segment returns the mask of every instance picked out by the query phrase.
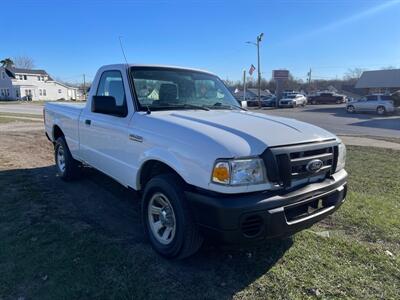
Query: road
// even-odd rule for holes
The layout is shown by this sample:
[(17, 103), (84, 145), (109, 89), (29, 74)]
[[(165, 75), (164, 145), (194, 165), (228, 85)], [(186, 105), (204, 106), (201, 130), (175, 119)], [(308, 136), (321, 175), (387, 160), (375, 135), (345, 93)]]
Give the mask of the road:
[[(348, 114), (343, 105), (309, 105), (303, 108), (299, 107), (294, 109), (290, 108), (271, 110), (252, 110), (254, 111), (272, 115), (293, 118), (301, 121), (308, 122), (321, 127), (336, 134), (342, 135), (363, 136), (372, 136), (383, 137), (400, 138), (400, 115), (382, 116), (378, 116), (375, 114)], [(21, 103), (14, 104), (0, 104), (0, 113), (42, 114), (43, 104)]]
[(20, 103), (16, 102), (18, 103), (1, 103), (0, 106), (0, 113), (14, 113), (29, 114), (42, 115), (43, 108), (43, 104), (41, 103), (34, 104), (30, 103)]
[(345, 111), (344, 105), (309, 105), (305, 107), (266, 110), (253, 110), (255, 111), (264, 113), (270, 115), (292, 118), (313, 124), (339, 135), (366, 136), (388, 137), (393, 138), (400, 138), (400, 115), (379, 116), (375, 114), (350, 114)]

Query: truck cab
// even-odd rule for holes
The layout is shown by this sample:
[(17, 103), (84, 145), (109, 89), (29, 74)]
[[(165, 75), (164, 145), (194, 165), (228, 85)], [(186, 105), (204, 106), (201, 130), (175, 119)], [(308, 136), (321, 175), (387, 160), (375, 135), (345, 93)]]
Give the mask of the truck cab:
[(47, 103), (44, 109), (46, 134), (53, 144), (58, 175), (66, 181), (78, 179), (85, 167), (92, 167), (111, 177), (126, 187), (134, 189), (141, 195), (142, 213), (144, 229), (154, 249), (166, 258), (183, 258), (197, 251), (205, 238), (228, 243), (246, 243), (290, 235), (310, 226), (334, 212), (345, 200), (347, 188), (347, 174), (344, 169), (346, 148), (339, 138), (323, 129), (299, 121), (250, 112), (242, 109), (228, 89), (217, 76), (209, 72), (195, 69), (167, 66), (115, 64), (101, 67), (95, 76), (86, 104), (58, 103)]

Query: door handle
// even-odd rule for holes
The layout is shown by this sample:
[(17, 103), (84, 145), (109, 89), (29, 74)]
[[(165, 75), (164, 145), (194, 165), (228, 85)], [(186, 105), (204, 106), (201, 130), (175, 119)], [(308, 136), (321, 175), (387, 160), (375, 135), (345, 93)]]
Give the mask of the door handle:
[(143, 141), (143, 137), (137, 135), (131, 134), (129, 134), (129, 138), (130, 140), (142, 143)]
[(90, 126), (91, 124), (91, 120), (87, 119), (86, 118), (85, 123), (86, 125)]

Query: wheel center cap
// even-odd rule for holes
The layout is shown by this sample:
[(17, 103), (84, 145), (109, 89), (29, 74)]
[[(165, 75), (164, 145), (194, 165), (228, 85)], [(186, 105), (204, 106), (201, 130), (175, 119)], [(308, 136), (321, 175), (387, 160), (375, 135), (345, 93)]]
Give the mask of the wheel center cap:
[(168, 227), (173, 226), (173, 222), (171, 214), (166, 210), (168, 209), (162, 209), (160, 215), (160, 220), (162, 225)]
[(162, 210), (160, 214), (160, 220), (163, 226), (164, 224), (164, 226), (168, 223), (167, 212), (165, 210)]

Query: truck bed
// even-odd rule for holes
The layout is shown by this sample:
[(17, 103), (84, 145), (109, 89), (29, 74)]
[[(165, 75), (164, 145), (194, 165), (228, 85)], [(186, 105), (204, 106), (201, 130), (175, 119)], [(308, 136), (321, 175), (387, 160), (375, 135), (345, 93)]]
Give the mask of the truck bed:
[(52, 141), (55, 141), (54, 131), (56, 127), (63, 128), (63, 132), (65, 136), (67, 143), (72, 153), (75, 153), (79, 148), (79, 118), (82, 111), (86, 104), (86, 103), (53, 102), (46, 103), (44, 108), (45, 120), (45, 129), (48, 136)]

